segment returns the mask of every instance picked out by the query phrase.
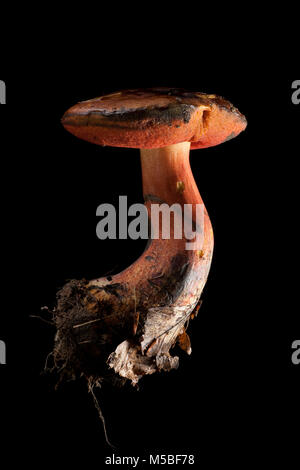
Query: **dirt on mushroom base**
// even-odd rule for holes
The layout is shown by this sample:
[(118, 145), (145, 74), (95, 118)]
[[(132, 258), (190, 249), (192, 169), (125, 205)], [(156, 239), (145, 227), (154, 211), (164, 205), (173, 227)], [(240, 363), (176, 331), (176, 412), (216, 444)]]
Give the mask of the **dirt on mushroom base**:
[(88, 288), (88, 282), (85, 279), (81, 280), (72, 280), (65, 284), (57, 294), (57, 305), (52, 312), (54, 322), (56, 329), (53, 352), (52, 351), (54, 365), (51, 370), (57, 372), (59, 376), (59, 380), (57, 386), (62, 382), (72, 380), (83, 376), (89, 381), (93, 380), (95, 382), (107, 376), (115, 383), (116, 382), (123, 384), (125, 380), (111, 374), (106, 366), (104, 358), (113, 344), (113, 338), (109, 338), (109, 332), (103, 332), (100, 336), (96, 334), (100, 329), (95, 327), (95, 323), (99, 323), (106, 317), (106, 312), (110, 312), (113, 309), (109, 303), (104, 304), (99, 309), (98, 316), (92, 318), (91, 312), (88, 307), (98, 302)]
[[(188, 308), (165, 305), (155, 306), (148, 308), (139, 303), (132, 308), (132, 304), (120, 301), (117, 295), (106, 296), (100, 300), (93, 294), (93, 290), (86, 280), (70, 280), (57, 294), (57, 305), (53, 312), (53, 320), (57, 329), (55, 337), (53, 353), (54, 369), (59, 373), (59, 383), (66, 380), (73, 380), (83, 375), (89, 381), (107, 380), (115, 385), (124, 385), (129, 379), (134, 386), (145, 375), (152, 374), (158, 371), (168, 371), (178, 367), (179, 360), (177, 356), (171, 356), (169, 351), (176, 343), (190, 355), (191, 350), (188, 336), (185, 331), (189, 318), (195, 316), (198, 308), (192, 305)], [(109, 288), (110, 294), (115, 289), (126, 291), (126, 287), (110, 284)], [(167, 290), (167, 286), (163, 286), (163, 290)]]

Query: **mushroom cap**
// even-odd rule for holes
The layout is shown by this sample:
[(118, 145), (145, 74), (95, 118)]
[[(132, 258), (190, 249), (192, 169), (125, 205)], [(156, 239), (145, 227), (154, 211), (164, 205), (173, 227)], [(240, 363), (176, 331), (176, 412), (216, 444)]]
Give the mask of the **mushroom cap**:
[(62, 123), (67, 130), (76, 136), (87, 141), (101, 145), (136, 148), (158, 148), (182, 142), (191, 142), (191, 149), (204, 148), (217, 145), (233, 138), (246, 128), (247, 124), (246, 118), (229, 102), (223, 98), (215, 95), (186, 91), (182, 89), (168, 88), (146, 88), (148, 89), (125, 90), (78, 103), (67, 111), (62, 118)]

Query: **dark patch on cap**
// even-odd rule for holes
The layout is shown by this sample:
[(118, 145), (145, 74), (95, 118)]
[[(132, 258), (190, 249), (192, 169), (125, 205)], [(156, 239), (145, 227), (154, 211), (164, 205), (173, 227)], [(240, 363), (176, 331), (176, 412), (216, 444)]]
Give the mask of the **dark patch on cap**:
[[(162, 107), (144, 107), (133, 109), (120, 108), (116, 110), (91, 110), (81, 114), (75, 113), (69, 113), (63, 117), (63, 123), (66, 124), (78, 126), (84, 126), (88, 125), (92, 126), (109, 127), (114, 126), (114, 123), (120, 122), (124, 123), (137, 122), (144, 122), (148, 125), (163, 124), (171, 125), (175, 121), (181, 121), (186, 124), (190, 121), (192, 115), (196, 108), (194, 105), (183, 104), (179, 103), (171, 103), (170, 105)], [(108, 124), (100, 118), (108, 118)]]
[[(160, 123), (172, 124), (173, 121), (181, 120), (185, 123), (189, 122), (192, 114), (195, 110), (195, 106), (191, 105), (173, 103), (165, 107), (149, 108), (150, 107), (139, 108), (134, 110), (130, 109), (122, 109), (115, 111), (98, 111), (89, 113), (90, 115), (99, 115), (106, 117), (113, 121), (122, 121), (129, 122), (149, 120), (154, 124), (155, 122)], [(96, 118), (95, 123), (96, 125)]]
[(235, 114), (241, 119), (245, 121), (246, 121), (246, 119), (244, 115), (234, 106), (227, 100), (220, 96), (215, 95), (215, 96), (216, 97), (212, 98), (212, 102), (218, 106), (218, 107), (227, 111)]

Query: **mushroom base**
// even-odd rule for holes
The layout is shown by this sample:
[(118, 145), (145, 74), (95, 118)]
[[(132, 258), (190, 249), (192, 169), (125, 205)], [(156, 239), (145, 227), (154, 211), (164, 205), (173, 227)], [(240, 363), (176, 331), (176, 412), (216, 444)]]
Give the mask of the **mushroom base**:
[[(128, 310), (126, 316), (120, 299), (116, 300), (115, 296), (100, 300), (92, 294), (88, 283), (84, 280), (71, 280), (57, 293), (57, 306), (54, 311), (54, 321), (57, 329), (53, 353), (55, 369), (59, 372), (59, 381), (75, 379), (83, 375), (88, 380), (106, 379), (115, 385), (124, 385), (128, 378), (134, 386), (142, 377), (160, 371), (169, 371), (178, 367), (180, 359), (176, 356), (171, 356), (170, 351), (177, 343), (186, 353), (191, 354), (191, 349), (189, 338), (185, 331), (189, 319), (194, 317), (198, 311), (199, 304), (186, 307), (178, 307), (167, 305), (143, 310), (142, 305), (136, 305), (140, 312), (139, 317), (139, 324), (136, 329), (136, 310), (130, 311), (131, 307), (127, 304)], [(121, 312), (121, 314), (108, 314), (108, 312)]]

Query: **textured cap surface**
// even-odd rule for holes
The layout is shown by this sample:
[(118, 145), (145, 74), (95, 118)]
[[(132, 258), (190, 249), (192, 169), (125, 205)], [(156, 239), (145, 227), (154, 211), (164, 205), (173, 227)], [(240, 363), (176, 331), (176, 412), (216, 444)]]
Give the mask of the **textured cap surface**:
[(191, 149), (210, 147), (219, 144), (236, 136), (246, 128), (247, 122), (245, 118), (230, 102), (218, 96), (172, 88), (152, 88), (137, 90), (127, 90), (114, 93), (79, 103), (72, 107), (63, 115), (62, 122), (64, 127), (74, 135), (87, 141), (101, 145), (136, 148), (158, 148), (186, 141), (191, 143)]

